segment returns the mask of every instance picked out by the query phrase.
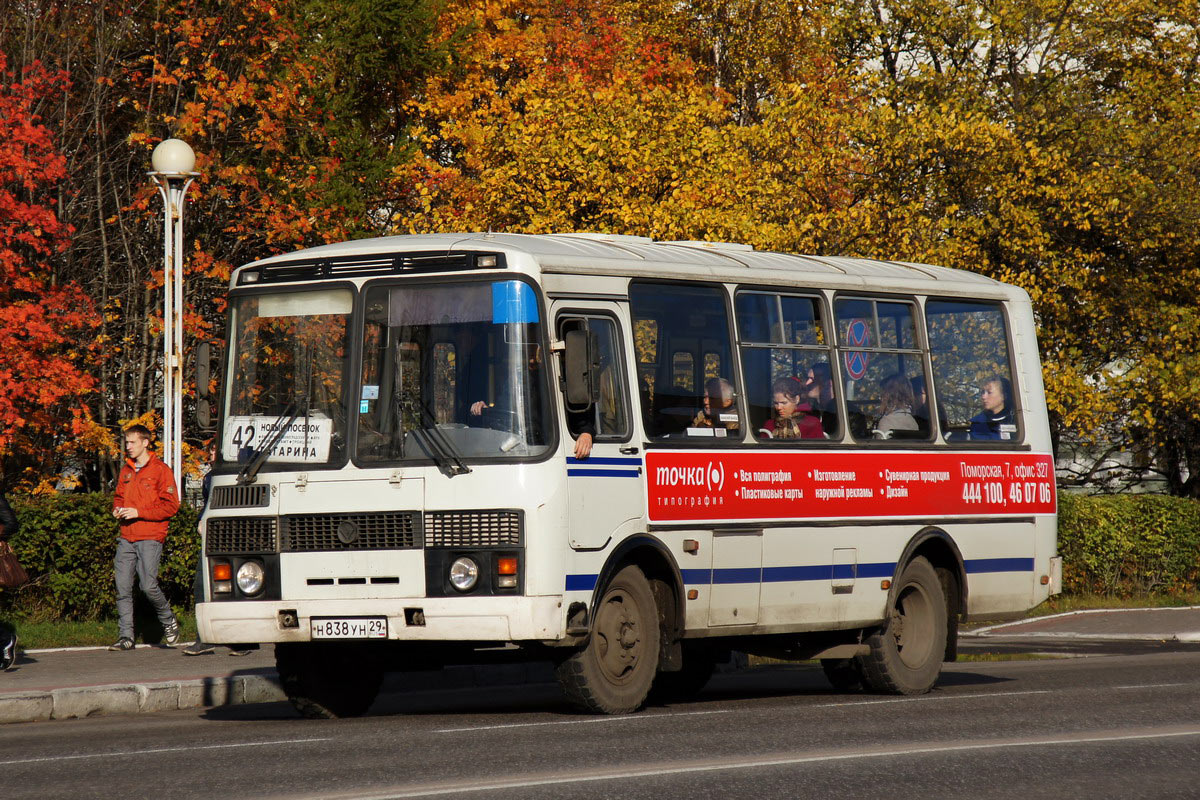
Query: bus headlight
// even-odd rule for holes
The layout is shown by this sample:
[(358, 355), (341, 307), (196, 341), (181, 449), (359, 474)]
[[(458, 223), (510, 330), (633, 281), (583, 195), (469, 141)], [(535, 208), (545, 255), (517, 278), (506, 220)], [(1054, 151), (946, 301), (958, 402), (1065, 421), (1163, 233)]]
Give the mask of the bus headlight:
[(479, 570), (477, 563), (473, 559), (464, 556), (455, 560), (449, 568), (449, 581), (454, 588), (461, 592), (467, 592), (474, 588), (478, 582)]
[(247, 561), (238, 568), (236, 576), (237, 585), (244, 595), (253, 595), (259, 593), (263, 588), (265, 580), (265, 573), (262, 565), (255, 561)]

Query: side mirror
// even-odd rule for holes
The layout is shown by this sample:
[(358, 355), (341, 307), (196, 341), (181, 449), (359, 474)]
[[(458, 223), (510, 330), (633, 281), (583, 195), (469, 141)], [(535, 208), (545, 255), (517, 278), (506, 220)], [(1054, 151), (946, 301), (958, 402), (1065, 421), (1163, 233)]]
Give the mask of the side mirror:
[(203, 430), (208, 431), (213, 429), (215, 423), (210, 388), (212, 373), (212, 346), (206, 342), (201, 342), (196, 346), (195, 353), (196, 362), (195, 373), (196, 395), (196, 420), (199, 427)]
[(584, 330), (570, 330), (565, 333), (564, 378), (567, 411), (576, 413), (585, 411), (597, 401), (599, 394), (599, 351), (598, 338), (594, 333)]

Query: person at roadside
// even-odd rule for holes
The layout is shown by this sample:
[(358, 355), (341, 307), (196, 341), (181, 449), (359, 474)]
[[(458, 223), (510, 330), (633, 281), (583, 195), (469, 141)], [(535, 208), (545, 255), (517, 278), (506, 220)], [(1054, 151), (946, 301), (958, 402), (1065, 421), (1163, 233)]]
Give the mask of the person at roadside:
[(981, 386), (980, 398), (983, 411), (971, 418), (969, 434), (971, 440), (1011, 440), (1016, 432), (1012, 400), (1011, 385), (1007, 378), (995, 376), (986, 380)]
[[(17, 656), (18, 644), (17, 632), (4, 623), (0, 622), (0, 670), (7, 671), (14, 665)], [(0, 541), (6, 541), (19, 530), (19, 522), (3, 493), (0, 491)]]
[[(208, 504), (212, 483), (212, 467), (216, 459), (216, 443), (212, 442), (208, 447), (207, 454), (209, 469), (202, 481), (202, 505), (198, 519), (202, 518)], [(203, 580), (205, 561), (203, 552), (199, 552), (197, 560), (197, 566), (193, 583), (194, 607), (204, 601)], [(186, 656), (194, 656), (214, 653), (216, 645), (204, 642), (198, 635), (197, 640), (180, 651)], [(230, 645), (229, 656), (245, 656), (258, 646), (252, 646), (240, 644)]]
[(824, 432), (819, 418), (811, 413), (812, 409), (811, 405), (800, 400), (805, 390), (798, 379), (790, 377), (776, 379), (772, 385), (774, 415), (767, 421), (759, 432), (767, 438), (786, 439), (806, 438), (813, 439), (824, 439)]
[(876, 431), (886, 434), (896, 430), (917, 431), (919, 426), (913, 412), (915, 401), (909, 379), (901, 373), (896, 373), (884, 379), (881, 385), (881, 397), (879, 409), (881, 415), (875, 427)]
[(725, 378), (712, 378), (705, 382), (705, 391), (703, 397), (703, 408), (691, 422), (691, 427), (721, 429), (736, 431), (739, 426), (738, 415), (735, 406), (736, 395), (732, 383)]
[(180, 509), (174, 474), (151, 450), (152, 435), (144, 425), (132, 425), (124, 431), (124, 443), (128, 457), (118, 477), (112, 514), (121, 523), (114, 562), (120, 637), (108, 648), (117, 652), (134, 649), (134, 619), (133, 582), (136, 575), (142, 591), (154, 607), (164, 631), (164, 641), (171, 647), (179, 641), (179, 625), (158, 583), (158, 572), (169, 519)]

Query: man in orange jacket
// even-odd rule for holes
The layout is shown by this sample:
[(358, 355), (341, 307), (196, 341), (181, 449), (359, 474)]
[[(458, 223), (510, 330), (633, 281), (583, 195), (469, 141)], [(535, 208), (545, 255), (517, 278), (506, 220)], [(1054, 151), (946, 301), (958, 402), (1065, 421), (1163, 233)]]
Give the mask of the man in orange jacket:
[(154, 606), (165, 633), (166, 644), (174, 646), (179, 640), (179, 627), (168, 602), (158, 584), (158, 571), (169, 520), (178, 510), (179, 502), (173, 472), (150, 450), (151, 433), (144, 425), (133, 425), (124, 431), (124, 441), (128, 458), (118, 478), (112, 515), (120, 521), (120, 535), (114, 560), (119, 622), (119, 639), (108, 649), (120, 651), (134, 649), (133, 581), (136, 574), (142, 590)]

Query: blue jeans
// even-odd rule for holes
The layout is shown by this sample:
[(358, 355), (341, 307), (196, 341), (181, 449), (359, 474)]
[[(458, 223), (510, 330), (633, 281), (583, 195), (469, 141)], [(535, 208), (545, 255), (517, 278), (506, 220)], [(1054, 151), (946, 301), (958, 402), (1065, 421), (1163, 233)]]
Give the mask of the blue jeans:
[(114, 563), (120, 638), (134, 639), (134, 618), (133, 585), (136, 576), (143, 592), (155, 608), (160, 623), (166, 628), (175, 623), (175, 618), (168, 602), (158, 584), (158, 573), (163, 543), (151, 540), (132, 542), (119, 537)]

